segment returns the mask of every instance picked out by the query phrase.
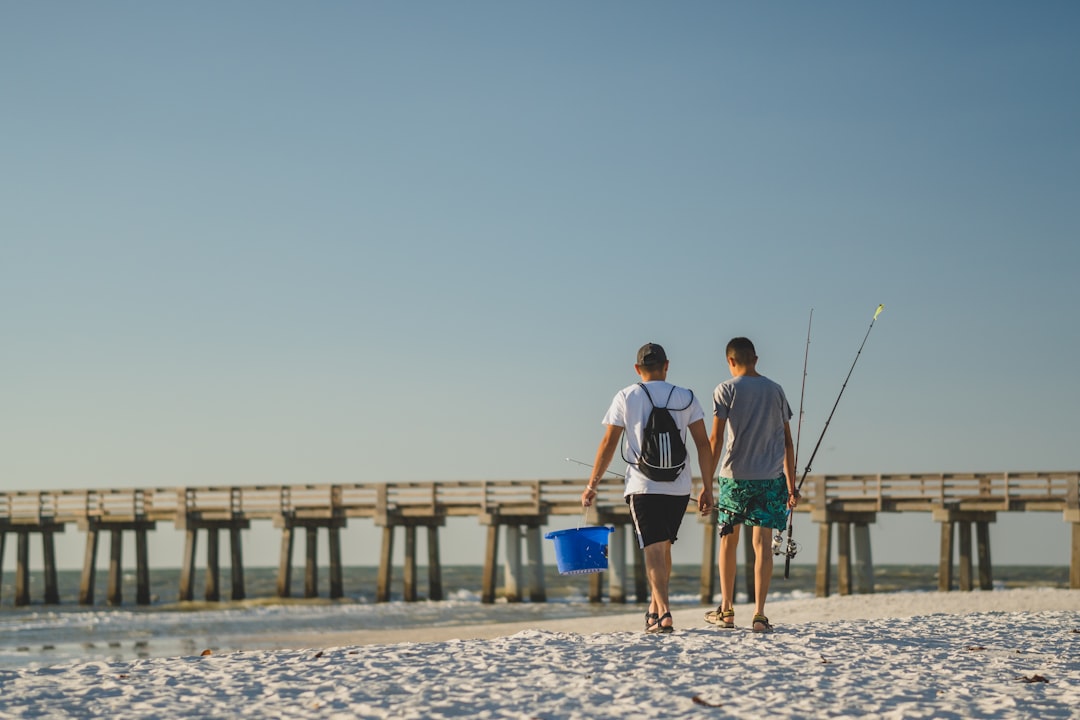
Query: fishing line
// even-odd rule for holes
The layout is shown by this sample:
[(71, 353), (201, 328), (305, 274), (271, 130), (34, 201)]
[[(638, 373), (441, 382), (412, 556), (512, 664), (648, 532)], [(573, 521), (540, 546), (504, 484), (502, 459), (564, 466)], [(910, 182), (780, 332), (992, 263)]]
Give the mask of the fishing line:
[[(575, 463), (582, 466), (590, 468), (594, 468), (595, 466), (591, 464), (568, 457), (564, 459), (569, 462)], [(625, 477), (624, 476), (609, 470), (606, 470), (605, 473), (621, 479)]]
[[(702, 515), (706, 515), (714, 511), (718, 511), (726, 513), (736, 518), (744, 521), (750, 519), (749, 517), (741, 514), (731, 509), (715, 505), (700, 511)], [(568, 457), (564, 460), (593, 469), (594, 465)], [(621, 479), (624, 477), (609, 470), (605, 472)]]

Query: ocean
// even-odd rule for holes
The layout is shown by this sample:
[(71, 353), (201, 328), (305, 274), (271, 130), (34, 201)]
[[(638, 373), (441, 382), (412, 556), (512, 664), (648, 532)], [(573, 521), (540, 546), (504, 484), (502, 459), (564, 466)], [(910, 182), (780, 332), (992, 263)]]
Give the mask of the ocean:
[[(277, 568), (245, 568), (246, 601), (177, 602), (179, 569), (151, 569), (152, 605), (135, 606), (135, 575), (124, 575), (123, 605), (108, 606), (101, 572), (95, 591), (97, 606), (78, 605), (79, 570), (59, 571), (60, 605), (41, 604), (42, 573), (31, 573), (32, 605), (14, 608), (14, 575), (6, 571), (0, 584), (0, 668), (35, 667), (94, 660), (117, 661), (139, 658), (197, 655), (208, 649), (218, 652), (275, 648), (273, 636), (282, 633), (403, 629), (551, 619), (625, 613), (644, 609), (628, 587), (628, 603), (602, 603), (588, 603), (589, 575), (560, 576), (553, 567), (546, 570), (545, 583), (548, 602), (480, 603), (482, 566), (443, 566), (444, 601), (427, 601), (426, 567), (418, 571), (419, 602), (404, 602), (400, 596), (401, 568), (396, 568), (391, 602), (374, 603), (377, 567), (344, 567), (344, 598), (332, 601), (323, 597), (303, 600), (303, 573), (294, 572), (293, 599), (275, 598)], [(875, 567), (875, 592), (924, 592), (937, 590), (937, 566), (922, 565), (883, 565)], [(1033, 587), (1068, 587), (1068, 568), (1052, 566), (994, 566), (994, 588)], [(787, 580), (779, 562), (769, 591), (769, 600), (814, 597), (815, 566), (794, 564)], [(675, 607), (699, 606), (699, 565), (677, 565), (673, 570), (670, 596)], [(229, 597), (229, 574), (226, 568), (221, 576), (221, 597)], [(328, 570), (320, 567), (320, 589), (325, 596)], [(740, 566), (739, 602), (745, 599), (743, 574)], [(195, 597), (204, 595), (201, 571)]]

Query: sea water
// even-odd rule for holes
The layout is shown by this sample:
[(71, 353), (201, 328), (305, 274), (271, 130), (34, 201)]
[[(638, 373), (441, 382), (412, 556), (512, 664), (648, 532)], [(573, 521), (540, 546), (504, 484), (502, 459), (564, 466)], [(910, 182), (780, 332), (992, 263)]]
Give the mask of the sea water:
[[(42, 605), (42, 574), (31, 573), (32, 605), (14, 608), (14, 574), (6, 572), (0, 584), (0, 668), (44, 666), (69, 662), (197, 655), (208, 649), (217, 652), (274, 648), (281, 633), (315, 633), (425, 628), (506, 622), (523, 622), (624, 613), (640, 610), (647, 598), (636, 599), (631, 578), (626, 603), (610, 603), (606, 593), (601, 603), (588, 602), (591, 575), (560, 576), (554, 568), (545, 569), (546, 602), (530, 602), (525, 588), (523, 602), (481, 603), (482, 566), (444, 566), (441, 571), (445, 601), (427, 601), (426, 567), (418, 571), (418, 602), (404, 602), (400, 595), (401, 569), (396, 567), (391, 602), (375, 603), (376, 567), (343, 568), (344, 599), (326, 599), (327, 568), (320, 568), (321, 598), (303, 599), (303, 580), (294, 578), (291, 599), (276, 599), (276, 568), (245, 568), (246, 601), (178, 601), (179, 569), (150, 570), (151, 605), (135, 606), (135, 575), (124, 575), (122, 604), (107, 606), (105, 586), (100, 574), (95, 589), (96, 606), (78, 605), (80, 571), (59, 571), (60, 605)], [(875, 592), (920, 592), (937, 590), (937, 566), (913, 565), (875, 566)], [(1068, 587), (1068, 567), (1004, 566), (994, 568), (994, 587)], [(770, 600), (814, 597), (815, 566), (792, 564), (790, 578), (784, 579), (782, 564), (778, 562), (769, 593)], [(700, 606), (700, 565), (678, 565), (673, 568), (671, 596), (673, 606), (680, 608)], [(231, 596), (227, 567), (221, 574), (221, 597)], [(739, 602), (745, 599), (745, 580), (740, 567)], [(202, 576), (195, 586), (196, 598), (206, 594)], [(717, 584), (714, 597), (708, 606), (719, 602)]]

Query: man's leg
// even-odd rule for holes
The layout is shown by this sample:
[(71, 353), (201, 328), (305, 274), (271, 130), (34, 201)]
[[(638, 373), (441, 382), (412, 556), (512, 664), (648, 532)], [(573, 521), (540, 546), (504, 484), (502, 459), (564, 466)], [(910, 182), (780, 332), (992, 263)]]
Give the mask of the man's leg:
[[(672, 567), (672, 541), (663, 543), (665, 548), (664, 561), (664, 573), (663, 571), (664, 585), (663, 594), (666, 610), (661, 612), (661, 616), (666, 612), (670, 612), (670, 600), (669, 595), (670, 579)], [(660, 622), (662, 627), (673, 627), (673, 619), (669, 617)]]
[(773, 556), (771, 548), (773, 530), (767, 527), (753, 527), (753, 545), (755, 552), (755, 585), (756, 593), (755, 614), (764, 615), (765, 602), (773, 571)]
[(655, 618), (658, 618), (661, 613), (659, 609), (658, 597), (655, 586), (653, 577), (654, 573), (653, 568), (655, 562), (649, 549), (656, 546), (654, 544), (643, 549), (645, 561), (646, 574), (650, 587), (650, 596), (648, 613), (654, 620), (650, 621), (647, 617), (647, 624), (652, 621), (655, 625)]
[[(650, 584), (652, 597), (650, 605), (650, 610), (662, 616), (670, 611), (669, 602), (669, 581), (671, 569), (671, 541), (662, 541), (651, 544), (644, 548), (646, 572)], [(671, 625), (670, 620), (666, 620), (663, 625)]]
[(737, 564), (736, 552), (740, 535), (741, 525), (735, 525), (732, 533), (721, 537), (718, 563), (721, 594), (721, 609), (726, 610), (733, 609), (735, 597), (735, 588)]

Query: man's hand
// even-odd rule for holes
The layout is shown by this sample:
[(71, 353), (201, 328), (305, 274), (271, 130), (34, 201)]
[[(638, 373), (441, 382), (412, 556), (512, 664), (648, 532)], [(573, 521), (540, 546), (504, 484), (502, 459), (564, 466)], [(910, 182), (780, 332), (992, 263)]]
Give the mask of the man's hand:
[(698, 496), (698, 507), (700, 513), (705, 514), (711, 512), (714, 506), (714, 500), (711, 488), (705, 487)]

